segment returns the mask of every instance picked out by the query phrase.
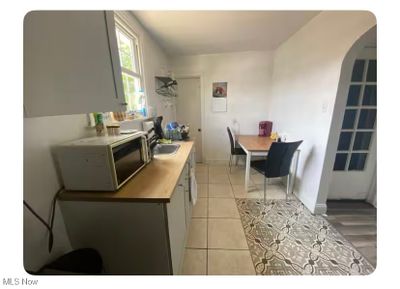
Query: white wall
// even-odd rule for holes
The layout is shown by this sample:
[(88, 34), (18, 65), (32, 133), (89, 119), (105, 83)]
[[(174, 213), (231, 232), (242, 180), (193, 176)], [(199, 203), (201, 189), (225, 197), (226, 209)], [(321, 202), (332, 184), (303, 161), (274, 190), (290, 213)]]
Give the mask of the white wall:
[(328, 138), (338, 86), (342, 62), (349, 49), (358, 38), (376, 23), (375, 17), (367, 12), (323, 12), (315, 17), (284, 43), (278, 47), (274, 54), (274, 66), (271, 98), (268, 103), (270, 108), (269, 115), (274, 122), (275, 130), (288, 133), (291, 139), (303, 139), (295, 191), (303, 203), (312, 211), (318, 213), (324, 212), (326, 198), (318, 198), (320, 190), (320, 184)]
[[(194, 56), (176, 57), (171, 60), (171, 67), (175, 76), (192, 75), (202, 75), (202, 102), (204, 110), (203, 115), (203, 125), (202, 129), (204, 141), (203, 152), (206, 161), (224, 161), (229, 159), (229, 142), (226, 127), (232, 125), (234, 118), (240, 123), (240, 134), (258, 134), (258, 121), (271, 119), (267, 112), (267, 101), (271, 85), (272, 65), (272, 53), (268, 51), (251, 51), (245, 52), (217, 54)], [(212, 100), (212, 82), (228, 82), (227, 93), (227, 112), (212, 112), (211, 108)]]
[[(50, 214), (50, 208), (53, 196), (61, 186), (55, 167), (51, 151), (51, 147), (56, 144), (69, 140), (78, 138), (93, 134), (93, 131), (85, 128), (86, 122), (86, 115), (74, 115), (70, 116), (60, 116), (29, 118), (24, 118), (24, 199), (43, 219), (47, 221)], [(67, 238), (62, 216), (57, 208), (54, 227), (54, 247), (51, 256), (47, 252), (47, 240), (48, 234), (44, 226), (26, 209), (24, 209), (24, 265), (26, 269), (35, 270), (40, 268), (46, 262), (55, 256), (57, 256), (71, 249), (68, 238)]]
[[(62, 186), (57, 174), (51, 153), (51, 146), (62, 142), (92, 135), (95, 131), (86, 128), (86, 115), (76, 115), (30, 118), (24, 118), (24, 198), (46, 221), (48, 218), (52, 199), (57, 190)], [(52, 254), (47, 253), (47, 233), (43, 225), (32, 216), (30, 212), (24, 209), (24, 267), (29, 270), (36, 270), (49, 261), (71, 249), (61, 215), (57, 207), (54, 229), (55, 240)], [(150, 105), (156, 107), (159, 114), (165, 115), (167, 120), (176, 118), (173, 109), (165, 108), (161, 100), (155, 93), (155, 85), (154, 76), (168, 69), (168, 58), (158, 46), (148, 35), (130, 14), (125, 14), (138, 33), (142, 43), (143, 60), (146, 83), (145, 83)]]

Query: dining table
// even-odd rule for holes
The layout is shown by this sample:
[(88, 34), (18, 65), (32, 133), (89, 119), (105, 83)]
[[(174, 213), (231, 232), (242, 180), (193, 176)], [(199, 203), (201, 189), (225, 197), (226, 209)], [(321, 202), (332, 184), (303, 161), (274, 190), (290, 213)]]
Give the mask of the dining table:
[[(246, 153), (245, 174), (245, 191), (248, 192), (250, 187), (250, 179), (251, 161), (252, 157), (265, 157), (267, 156), (271, 146), (276, 140), (272, 139), (268, 136), (248, 135), (237, 135), (236, 141), (245, 152)], [(299, 157), (301, 151), (298, 149), (295, 154), (294, 157), (295, 162), (292, 161), (290, 175), (291, 184), (289, 184), (290, 192), (293, 193)]]

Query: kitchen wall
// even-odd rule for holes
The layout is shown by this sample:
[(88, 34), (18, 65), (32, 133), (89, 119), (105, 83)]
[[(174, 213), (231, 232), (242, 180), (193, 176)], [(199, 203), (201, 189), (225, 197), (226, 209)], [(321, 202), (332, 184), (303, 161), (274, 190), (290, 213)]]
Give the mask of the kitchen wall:
[(327, 193), (320, 191), (320, 184), (329, 134), (337, 92), (342, 63), (346, 54), (357, 39), (376, 23), (375, 17), (370, 12), (323, 12), (315, 17), (279, 47), (274, 53), (274, 67), (272, 81), (272, 90), (268, 102), (269, 116), (274, 122), (274, 126), (277, 131), (287, 133), (291, 139), (303, 139), (305, 143), (301, 144), (301, 153), (296, 184), (296, 191), (300, 199), (310, 210), (319, 213), (324, 212), (326, 208), (325, 201), (327, 197), (317, 197)]
[[(94, 129), (87, 128), (86, 115), (75, 115), (29, 118), (24, 118), (24, 198), (40, 216), (47, 220), (50, 213), (50, 206), (53, 196), (61, 186), (61, 182), (58, 177), (51, 152), (51, 147), (56, 144), (83, 137), (94, 135)], [(62, 217), (57, 206), (54, 228), (54, 246), (52, 254), (47, 253), (47, 232), (43, 226), (28, 210), (24, 209), (24, 265), (27, 270), (36, 270), (46, 263), (71, 249), (64, 225)], [(159, 96), (155, 94), (155, 83), (154, 76), (168, 70), (168, 59), (161, 49), (140, 25), (133, 16), (128, 13), (122, 13), (139, 35), (142, 43), (143, 63), (149, 104), (157, 109), (158, 113), (164, 115), (167, 121), (175, 118), (174, 107), (166, 107)]]
[[(188, 75), (202, 75), (203, 119), (202, 129), (204, 142), (203, 151), (206, 161), (228, 161), (230, 152), (229, 143), (226, 127), (232, 125), (235, 119), (240, 124), (240, 134), (258, 134), (258, 124), (260, 120), (271, 120), (270, 116), (267, 112), (268, 96), (270, 92), (272, 71), (272, 53), (268, 51), (251, 51), (245, 52), (176, 57), (171, 60), (171, 67), (176, 77)], [(212, 82), (228, 82), (227, 93), (227, 112), (212, 112)]]
[[(24, 166), (23, 170), (24, 194), (24, 199), (44, 220), (48, 221), (52, 199), (56, 192), (61, 187), (61, 183), (58, 177), (51, 151), (51, 147), (56, 144), (66, 141), (86, 136), (93, 135), (94, 131), (86, 128), (86, 115), (70, 115), (66, 116), (59, 116), (28, 118), (24, 118)], [(53, 258), (71, 249), (69, 241), (67, 237), (61, 214), (57, 206), (54, 227), (54, 247), (51, 256), (47, 250), (47, 240), (48, 234), (44, 226), (26, 209), (24, 209), (24, 267), (28, 270), (36, 270)]]

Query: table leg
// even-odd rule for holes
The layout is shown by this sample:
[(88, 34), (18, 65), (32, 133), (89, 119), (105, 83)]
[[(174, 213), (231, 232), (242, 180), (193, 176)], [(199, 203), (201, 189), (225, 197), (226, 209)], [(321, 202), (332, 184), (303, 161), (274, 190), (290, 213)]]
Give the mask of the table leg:
[(249, 187), (250, 171), (251, 154), (250, 150), (245, 153), (247, 154), (246, 159), (245, 177), (245, 192), (247, 192), (249, 191)]

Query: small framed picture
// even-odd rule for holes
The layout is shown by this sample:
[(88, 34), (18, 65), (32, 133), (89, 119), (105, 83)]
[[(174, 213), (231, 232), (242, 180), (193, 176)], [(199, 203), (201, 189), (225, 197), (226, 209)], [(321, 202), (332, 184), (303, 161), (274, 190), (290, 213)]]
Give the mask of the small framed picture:
[(222, 97), (226, 98), (227, 96), (227, 82), (214, 82), (213, 85), (212, 90), (213, 88), (213, 97), (221, 98)]

